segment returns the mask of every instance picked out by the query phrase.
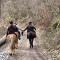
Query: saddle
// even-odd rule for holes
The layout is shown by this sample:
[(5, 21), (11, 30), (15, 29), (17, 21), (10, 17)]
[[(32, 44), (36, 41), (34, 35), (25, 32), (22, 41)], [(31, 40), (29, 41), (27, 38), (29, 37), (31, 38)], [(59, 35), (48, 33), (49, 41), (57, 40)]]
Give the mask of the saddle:
[(29, 31), (31, 32), (27, 32), (27, 38), (36, 38), (36, 32), (35, 32)]

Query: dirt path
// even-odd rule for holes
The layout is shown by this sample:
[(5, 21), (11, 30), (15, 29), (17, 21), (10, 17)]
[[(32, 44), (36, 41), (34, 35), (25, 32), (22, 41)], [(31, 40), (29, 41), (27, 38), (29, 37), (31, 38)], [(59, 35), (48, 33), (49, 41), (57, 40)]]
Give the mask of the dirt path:
[(12, 56), (8, 55), (7, 51), (8, 51), (7, 45), (8, 46), (7, 44), (3, 46), (3, 48), (0, 49), (1, 50), (2, 49), (2, 52), (0, 54), (0, 60), (46, 60), (48, 59), (44, 56), (42, 56), (42, 52), (39, 50), (38, 49), (36, 41), (34, 39), (34, 48), (32, 49), (29, 48), (29, 42), (26, 38), (25, 39), (26, 35), (25, 33), (24, 36), (21, 37), (21, 40), (19, 40), (19, 47), (16, 51), (15, 55)]
[(33, 49), (26, 49), (28, 50), (24, 49), (25, 50), (21, 49), (23, 50), (18, 50), (18, 53), (16, 55), (11, 57), (11, 55), (8, 60), (46, 60), (44, 59), (43, 58), (38, 56), (37, 52)]

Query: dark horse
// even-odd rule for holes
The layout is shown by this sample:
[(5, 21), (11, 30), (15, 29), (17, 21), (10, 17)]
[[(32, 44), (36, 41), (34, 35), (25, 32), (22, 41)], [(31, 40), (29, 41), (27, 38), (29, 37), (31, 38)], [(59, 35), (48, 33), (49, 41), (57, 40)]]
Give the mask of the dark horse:
[(36, 28), (32, 25), (32, 22), (29, 22), (29, 25), (23, 30), (22, 34), (23, 36), (23, 33), (26, 29), (27, 31), (27, 39), (29, 39), (30, 47), (31, 48), (33, 48), (33, 41), (35, 37), (36, 39), (36, 31), (35, 33)]
[(36, 32), (35, 32), (29, 31), (31, 32), (27, 32), (27, 39), (29, 39), (30, 47), (31, 48), (33, 48), (33, 42), (35, 37), (36, 39)]

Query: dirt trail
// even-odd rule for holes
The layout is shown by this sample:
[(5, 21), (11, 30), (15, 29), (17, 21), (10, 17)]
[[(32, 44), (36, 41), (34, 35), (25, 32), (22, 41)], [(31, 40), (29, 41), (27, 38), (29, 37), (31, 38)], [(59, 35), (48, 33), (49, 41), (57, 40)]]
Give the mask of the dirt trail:
[(0, 54), (0, 60), (3, 60), (1, 59), (6, 60), (47, 60), (47, 58), (46, 57), (42, 55), (42, 51), (38, 50), (37, 43), (36, 42), (36, 38), (34, 41), (34, 48), (32, 49), (29, 48), (29, 42), (26, 37), (26, 34), (23, 35), (25, 36), (21, 36), (21, 40), (19, 40), (19, 47), (16, 51), (15, 55), (12, 56), (8, 55), (8, 46), (7, 48), (8, 44), (5, 44), (0, 50), (2, 49), (2, 52)]

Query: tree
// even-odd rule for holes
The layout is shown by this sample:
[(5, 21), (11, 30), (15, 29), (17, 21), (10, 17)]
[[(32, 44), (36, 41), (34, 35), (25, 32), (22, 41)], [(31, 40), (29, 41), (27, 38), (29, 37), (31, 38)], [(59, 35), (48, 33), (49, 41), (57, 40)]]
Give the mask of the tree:
[(1, 17), (1, 0), (0, 1), (0, 19)]

